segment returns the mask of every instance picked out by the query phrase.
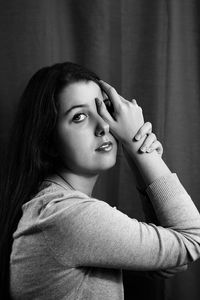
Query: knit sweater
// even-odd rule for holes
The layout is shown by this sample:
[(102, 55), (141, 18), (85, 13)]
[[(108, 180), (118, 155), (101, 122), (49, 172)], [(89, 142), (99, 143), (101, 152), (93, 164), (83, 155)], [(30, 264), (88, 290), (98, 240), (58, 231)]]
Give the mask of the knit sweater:
[(155, 181), (149, 186), (146, 191), (152, 203), (160, 225), (148, 224), (131, 218), (104, 202), (90, 197), (81, 192), (73, 190), (59, 177), (55, 176), (44, 181), (38, 194), (30, 201), (23, 205), (23, 214), (15, 233), (10, 262), (10, 288), (13, 299), (78, 300), (113, 300), (124, 299), (121, 269), (128, 269), (144, 271), (161, 270), (169, 271), (184, 266), (200, 257), (200, 217), (196, 208), (175, 174), (170, 174)]

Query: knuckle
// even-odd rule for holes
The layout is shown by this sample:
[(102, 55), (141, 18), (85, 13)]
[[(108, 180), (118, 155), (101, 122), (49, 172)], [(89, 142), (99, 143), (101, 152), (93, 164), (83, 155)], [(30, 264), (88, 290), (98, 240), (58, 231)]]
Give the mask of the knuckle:
[(134, 107), (132, 106), (134, 105), (130, 102), (128, 100), (126, 104), (128, 108)]
[(142, 107), (138, 105), (137, 104), (137, 108), (141, 111), (142, 111)]
[(137, 105), (137, 101), (134, 99), (132, 99), (131, 102), (133, 105)]
[(128, 105), (122, 102), (121, 101), (118, 105), (118, 111), (124, 112), (126, 110), (127, 106)]
[(108, 131), (109, 131), (109, 127), (110, 127), (107, 120), (103, 120), (105, 121), (104, 126), (105, 130)]

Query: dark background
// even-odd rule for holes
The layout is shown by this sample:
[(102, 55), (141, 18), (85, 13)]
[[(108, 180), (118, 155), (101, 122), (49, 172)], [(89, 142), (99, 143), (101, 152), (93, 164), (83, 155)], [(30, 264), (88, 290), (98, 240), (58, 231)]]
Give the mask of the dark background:
[[(199, 16), (200, 10), (198, 0), (100, 0), (44, 0), (38, 1), (20, 0), (18, 1), (0, 1), (0, 60), (0, 159), (3, 160), (4, 149), (19, 99), (24, 88), (32, 74), (41, 67), (58, 62), (71, 61), (82, 64), (98, 73), (104, 80), (115, 86), (119, 93), (128, 99), (135, 98), (142, 107), (144, 112), (145, 120), (152, 122), (154, 131), (164, 147), (164, 158), (171, 170), (177, 173), (181, 181), (200, 210), (200, 178), (199, 161), (200, 138), (199, 61), (200, 35)], [(183, 300), (200, 300), (200, 262), (195, 262), (188, 271), (177, 275), (171, 280), (149, 280), (136, 272), (124, 271), (124, 282), (126, 299)], [(131, 172), (124, 158), (119, 154), (117, 166), (99, 180), (95, 190), (95, 195), (117, 207), (130, 216), (144, 220), (141, 205), (134, 186)]]

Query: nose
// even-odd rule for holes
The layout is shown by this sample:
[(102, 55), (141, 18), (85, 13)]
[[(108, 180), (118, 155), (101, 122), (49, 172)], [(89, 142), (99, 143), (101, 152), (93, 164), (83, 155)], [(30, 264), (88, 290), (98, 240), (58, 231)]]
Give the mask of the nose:
[(96, 126), (95, 133), (96, 136), (102, 136), (106, 135), (109, 131), (109, 124), (107, 123), (100, 117)]

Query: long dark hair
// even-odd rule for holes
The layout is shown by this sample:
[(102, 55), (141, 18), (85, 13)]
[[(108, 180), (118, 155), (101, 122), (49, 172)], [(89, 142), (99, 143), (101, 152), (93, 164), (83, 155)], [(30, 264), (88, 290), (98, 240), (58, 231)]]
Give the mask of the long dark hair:
[(64, 88), (71, 83), (81, 81), (93, 81), (98, 84), (99, 78), (96, 74), (82, 66), (69, 62), (55, 64), (49, 67), (45, 67), (36, 72), (30, 80), (23, 94), (21, 99), (8, 146), (6, 161), (1, 184), (0, 215), (0, 295), (2, 299), (9, 299), (9, 265), (13, 239), (13, 234), (16, 229), (22, 214), (22, 205), (31, 199), (38, 191), (40, 185), (44, 178), (54, 172), (55, 168), (58, 163), (58, 157), (55, 152), (56, 150), (54, 146), (53, 135), (57, 120), (57, 102), (59, 95)]

